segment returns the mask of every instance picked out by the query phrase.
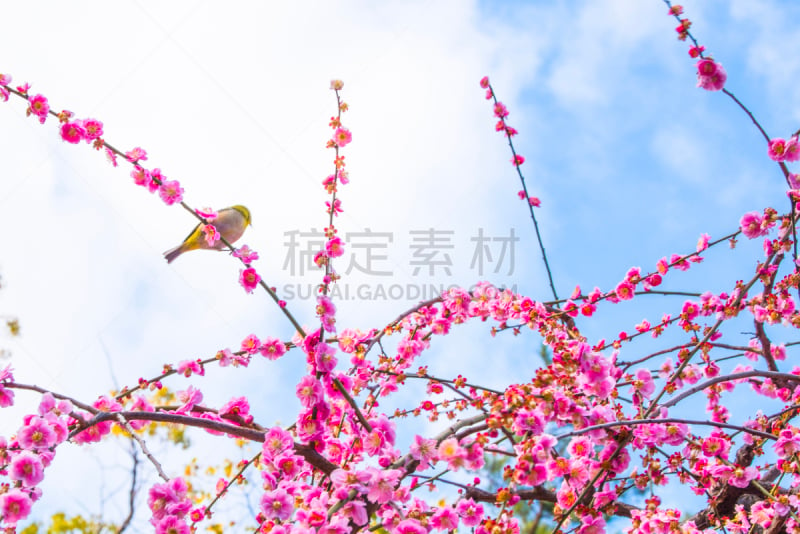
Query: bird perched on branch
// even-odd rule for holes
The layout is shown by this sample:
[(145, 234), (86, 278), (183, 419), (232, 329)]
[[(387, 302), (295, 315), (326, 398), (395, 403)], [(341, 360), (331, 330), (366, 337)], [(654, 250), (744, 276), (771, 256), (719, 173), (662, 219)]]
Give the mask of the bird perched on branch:
[[(217, 217), (209, 221), (217, 230), (222, 237), (230, 243), (237, 241), (243, 234), (247, 226), (251, 224), (251, 213), (245, 206), (235, 205), (218, 211)], [(209, 245), (202, 230), (203, 223), (197, 225), (180, 245), (165, 252), (164, 256), (169, 264), (184, 252), (198, 249), (215, 250), (223, 250), (226, 246), (221, 240), (217, 241), (213, 245)]]

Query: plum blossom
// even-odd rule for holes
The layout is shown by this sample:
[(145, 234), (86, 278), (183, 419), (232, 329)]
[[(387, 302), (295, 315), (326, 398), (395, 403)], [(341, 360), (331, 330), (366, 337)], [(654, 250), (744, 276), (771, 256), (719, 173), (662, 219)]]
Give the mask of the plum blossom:
[(38, 118), (41, 124), (44, 124), (48, 115), (50, 108), (47, 98), (39, 94), (29, 97), (29, 113), (32, 114)]
[(698, 81), (697, 86), (710, 91), (717, 91), (722, 89), (727, 79), (727, 74), (721, 64), (709, 58), (699, 59), (696, 65)]
[(28, 451), (24, 451), (14, 456), (10, 464), (9, 473), (9, 477), (13, 480), (21, 482), (23, 486), (30, 487), (37, 485), (44, 479), (44, 466), (38, 455)]
[(12, 489), (0, 496), (0, 515), (2, 515), (4, 522), (10, 525), (13, 525), (26, 518), (30, 514), (32, 503), (31, 498), (25, 493), (18, 489)]
[(283, 521), (287, 520), (291, 516), (294, 509), (294, 499), (283, 489), (278, 489), (265, 492), (261, 499), (261, 510), (269, 519), (277, 519)]
[(261, 278), (254, 268), (250, 268), (242, 269), (240, 272), (239, 282), (246, 291), (248, 293), (252, 293), (258, 285), (261, 280)]

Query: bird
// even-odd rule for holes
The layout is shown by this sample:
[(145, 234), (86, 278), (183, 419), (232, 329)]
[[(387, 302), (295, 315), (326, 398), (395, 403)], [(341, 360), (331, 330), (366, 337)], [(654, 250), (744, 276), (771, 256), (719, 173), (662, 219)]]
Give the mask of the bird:
[[(249, 209), (242, 205), (235, 205), (218, 211), (217, 217), (209, 221), (227, 242), (234, 243), (242, 236), (247, 226), (251, 224), (251, 215)], [(227, 246), (220, 240), (213, 245), (209, 245), (202, 230), (202, 223), (197, 225), (181, 244), (164, 252), (164, 256), (169, 264), (185, 252), (198, 249), (215, 250), (222, 250)]]

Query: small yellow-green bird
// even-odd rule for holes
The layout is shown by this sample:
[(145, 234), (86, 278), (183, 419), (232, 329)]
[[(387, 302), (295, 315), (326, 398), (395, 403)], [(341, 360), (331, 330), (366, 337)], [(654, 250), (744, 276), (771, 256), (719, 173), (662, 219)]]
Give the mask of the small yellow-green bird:
[[(219, 210), (216, 218), (209, 221), (229, 243), (234, 243), (242, 236), (247, 226), (251, 224), (251, 215), (249, 209), (239, 204), (230, 207)], [(213, 246), (208, 244), (201, 229), (202, 224), (198, 224), (180, 245), (165, 252), (164, 256), (169, 264), (184, 252), (198, 249), (217, 250), (222, 250), (227, 247), (220, 239)]]

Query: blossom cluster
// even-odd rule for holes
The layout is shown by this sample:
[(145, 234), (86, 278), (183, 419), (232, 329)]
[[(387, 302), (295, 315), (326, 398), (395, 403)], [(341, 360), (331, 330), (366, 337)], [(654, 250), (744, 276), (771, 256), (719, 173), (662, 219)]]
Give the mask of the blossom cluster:
[(136, 184), (145, 187), (152, 193), (157, 192), (162, 200), (168, 205), (181, 202), (184, 190), (177, 180), (166, 180), (159, 169), (148, 170), (140, 166), (138, 162), (148, 159), (146, 152), (140, 148), (136, 148), (123, 154), (103, 139), (103, 122), (93, 118), (78, 119), (73, 112), (66, 110), (57, 113), (52, 111), (48, 99), (42, 94), (30, 94), (30, 84), (24, 84), (12, 89), (10, 85), (12, 81), (11, 75), (0, 73), (0, 99), (7, 101), (11, 91), (28, 101), (27, 114), (36, 117), (42, 125), (50, 115), (56, 117), (60, 124), (59, 132), (62, 140), (75, 145), (83, 141), (91, 145), (97, 150), (104, 150), (108, 158), (115, 167), (117, 163), (117, 156), (121, 156), (134, 166), (131, 176)]
[[(507, 123), (506, 119), (509, 115), (509, 111), (503, 103), (498, 101), (491, 85), (488, 77), (484, 76), (480, 81), (480, 87), (486, 90), (486, 100), (490, 99), (494, 101), (493, 111), (494, 115), (498, 120), (495, 126), (495, 130), (502, 133), (507, 139), (512, 152), (512, 157), (511, 162), (519, 171), (519, 167), (525, 162), (524, 156), (517, 154), (513, 144), (512, 137), (518, 134), (518, 131)], [(540, 207), (541, 203), (539, 198), (527, 195), (527, 188), (520, 172), (523, 189), (517, 193), (519, 198), (527, 201), (530, 206), (535, 207)]]
[(687, 18), (680, 17), (684, 14), (683, 6), (677, 5), (671, 5), (667, 0), (669, 7), (668, 14), (672, 16), (679, 21), (679, 25), (674, 29), (678, 34), (678, 39), (685, 41), (690, 38), (693, 44), (689, 49), (689, 55), (693, 58), (700, 58), (696, 64), (697, 71), (698, 87), (711, 91), (718, 91), (724, 88), (727, 78), (727, 73), (720, 62), (715, 62), (712, 58), (702, 56), (705, 50), (704, 46), (699, 45), (692, 35), (690, 29), (693, 23)]
[(329, 126), (333, 131), (333, 136), (326, 142), (326, 147), (334, 149), (334, 173), (328, 176), (323, 180), (322, 184), (330, 199), (325, 202), (328, 219), (328, 223), (324, 230), (326, 241), (323, 248), (316, 253), (313, 260), (317, 266), (324, 269), (323, 280), (319, 287), (320, 296), (318, 300), (317, 313), (325, 330), (330, 332), (335, 331), (334, 322), (335, 308), (332, 302), (326, 296), (329, 291), (330, 285), (340, 278), (333, 266), (332, 259), (340, 257), (344, 254), (344, 243), (337, 233), (334, 220), (342, 211), (342, 204), (341, 199), (337, 197), (340, 185), (345, 185), (349, 183), (349, 175), (346, 169), (345, 156), (340, 155), (340, 150), (352, 142), (352, 134), (349, 129), (343, 126), (342, 113), (349, 109), (348, 104), (341, 100), (340, 93), (345, 84), (340, 80), (335, 79), (331, 81), (330, 87), (335, 93), (337, 101), (337, 114), (330, 119)]
[[(57, 400), (49, 391), (43, 395), (36, 414), (30, 414), (24, 417), (22, 425), (11, 439), (0, 436), (0, 472), (7, 476), (11, 484), (4, 484), (4, 491), (0, 491), (0, 525), (13, 529), (18, 522), (28, 517), (34, 502), (40, 498), (42, 493), (39, 484), (44, 480), (45, 470), (55, 459), (55, 447), (67, 440), (69, 432), (68, 427), (75, 422), (69, 415), (72, 411), (72, 404), (66, 400)], [(13, 404), (13, 392), (0, 385), (0, 398), (4, 400), (0, 406), (7, 407)], [(14, 379), (12, 369), (8, 366), (0, 371), (0, 384), (10, 384)]]
[[(320, 322), (316, 329), (300, 328), (291, 341), (247, 335), (236, 350), (225, 349), (206, 359), (189, 359), (165, 366), (161, 375), (87, 405), (45, 392), (37, 409), (10, 438), (0, 438), (0, 473), (9, 480), (0, 487), (0, 526), (13, 528), (30, 514), (46, 470), (65, 440), (85, 445), (103, 440), (117, 428), (138, 437), (150, 421), (159, 420), (202, 428), (217, 439), (234, 437), (258, 443), (258, 453), (217, 490), (214, 502), (194, 509), (188, 480), (177, 476), (149, 488), (150, 523), (158, 533), (189, 533), (212, 514), (210, 509), (246, 468), (259, 490), (255, 529), (264, 533), (333, 534), (369, 530), (400, 534), (417, 534), (472, 529), (479, 534), (516, 534), (521, 530), (515, 506), (524, 500), (552, 503), (554, 532), (567, 525), (579, 534), (618, 530), (623, 517), (627, 533), (726, 531), (797, 530), (800, 505), (795, 489), (800, 483), (800, 427), (792, 422), (800, 412), (800, 366), (793, 366), (791, 347), (778, 332), (800, 328), (800, 311), (795, 300), (800, 284), (796, 263), (784, 261), (794, 247), (796, 216), (768, 208), (743, 215), (730, 236), (713, 241), (704, 233), (689, 253), (661, 257), (649, 273), (632, 266), (613, 287), (584, 294), (578, 285), (568, 299), (545, 302), (481, 281), (473, 289), (451, 288), (436, 299), (421, 303), (388, 324), (363, 330), (336, 325), (336, 308), (327, 290), (338, 278), (331, 261), (345, 250), (333, 221), (343, 208), (337, 188), (349, 180), (340, 150), (352, 141), (352, 133), (342, 125), (341, 80), (332, 81), (339, 112), (330, 120), (334, 172), (322, 182), (328, 193), (326, 243), (315, 259), (326, 270), (313, 313)], [(162, 381), (172, 376), (201, 377), (211, 362), (243, 369), (260, 353), (264, 365), (274, 364), (290, 350), (305, 362), (305, 372), (293, 387), (299, 410), (288, 426), (260, 425), (247, 397), (235, 396), (217, 408), (204, 404), (205, 393), (193, 384), (177, 392), (171, 404), (158, 405), (137, 392), (141, 389), (163, 390)], [(673, 299), (661, 321), (642, 321), (612, 339), (588, 340), (576, 321), (621, 307), (657, 291), (677, 273), (703, 262), (702, 252), (726, 242), (733, 244), (739, 234), (764, 241), (752, 272), (723, 288)], [(492, 334), (526, 331), (540, 335), (550, 359), (544, 365), (521, 372), (506, 384), (491, 388), (458, 376), (438, 376), (430, 372), (425, 358), (446, 337), (468, 322), (492, 324)], [(118, 156), (102, 139), (102, 123), (51, 111), (46, 98), (9, 87), (10, 77), (0, 74), (0, 96), (18, 93), (28, 100), (29, 113), (42, 121), (58, 115), (63, 139), (72, 144), (85, 140)], [(139, 165), (148, 155), (136, 148), (122, 156), (134, 166), (134, 182), (177, 203), (182, 195), (180, 186)], [(673, 482), (708, 498), (707, 507), (690, 517), (663, 503), (657, 493)], [(725, 84), (726, 72), (695, 43), (689, 54), (696, 59), (700, 87), (718, 91)], [(746, 387), (753, 398), (782, 406), (772, 414), (758, 412), (739, 418), (723, 402), (724, 397)], [(408, 415), (446, 422), (435, 435), (398, 439)], [(424, 395), (408, 409), (384, 410), (382, 402), (415, 382), (424, 384)], [(769, 157), (780, 162), (799, 160), (796, 136), (769, 142)], [(250, 292), (261, 282), (251, 264), (259, 255), (244, 246), (234, 253), (245, 265), (239, 281)], [(500, 488), (477, 477), (488, 454), (505, 458)], [(0, 371), (0, 407), (13, 405), (15, 389), (37, 389), (15, 383), (10, 367)], [(701, 395), (707, 400), (705, 418), (678, 418), (676, 407)], [(633, 344), (648, 334), (657, 342), (671, 325), (677, 343), (648, 352)], [(517, 132), (506, 123), (508, 109), (495, 99), (496, 128), (510, 140)], [(694, 41), (680, 6), (670, 6), (670, 14), (679, 18), (678, 37)], [(753, 324), (745, 343), (736, 342), (741, 320)], [(201, 228), (209, 245), (220, 238), (212, 223)], [(445, 485), (458, 489), (427, 498), (419, 489), (435, 492)], [(512, 147), (513, 163), (518, 171), (524, 160)], [(197, 214), (208, 223), (216, 214), (203, 209)], [(521, 196), (533, 207), (540, 202), (523, 190)], [(480, 85), (494, 98), (488, 77)]]

